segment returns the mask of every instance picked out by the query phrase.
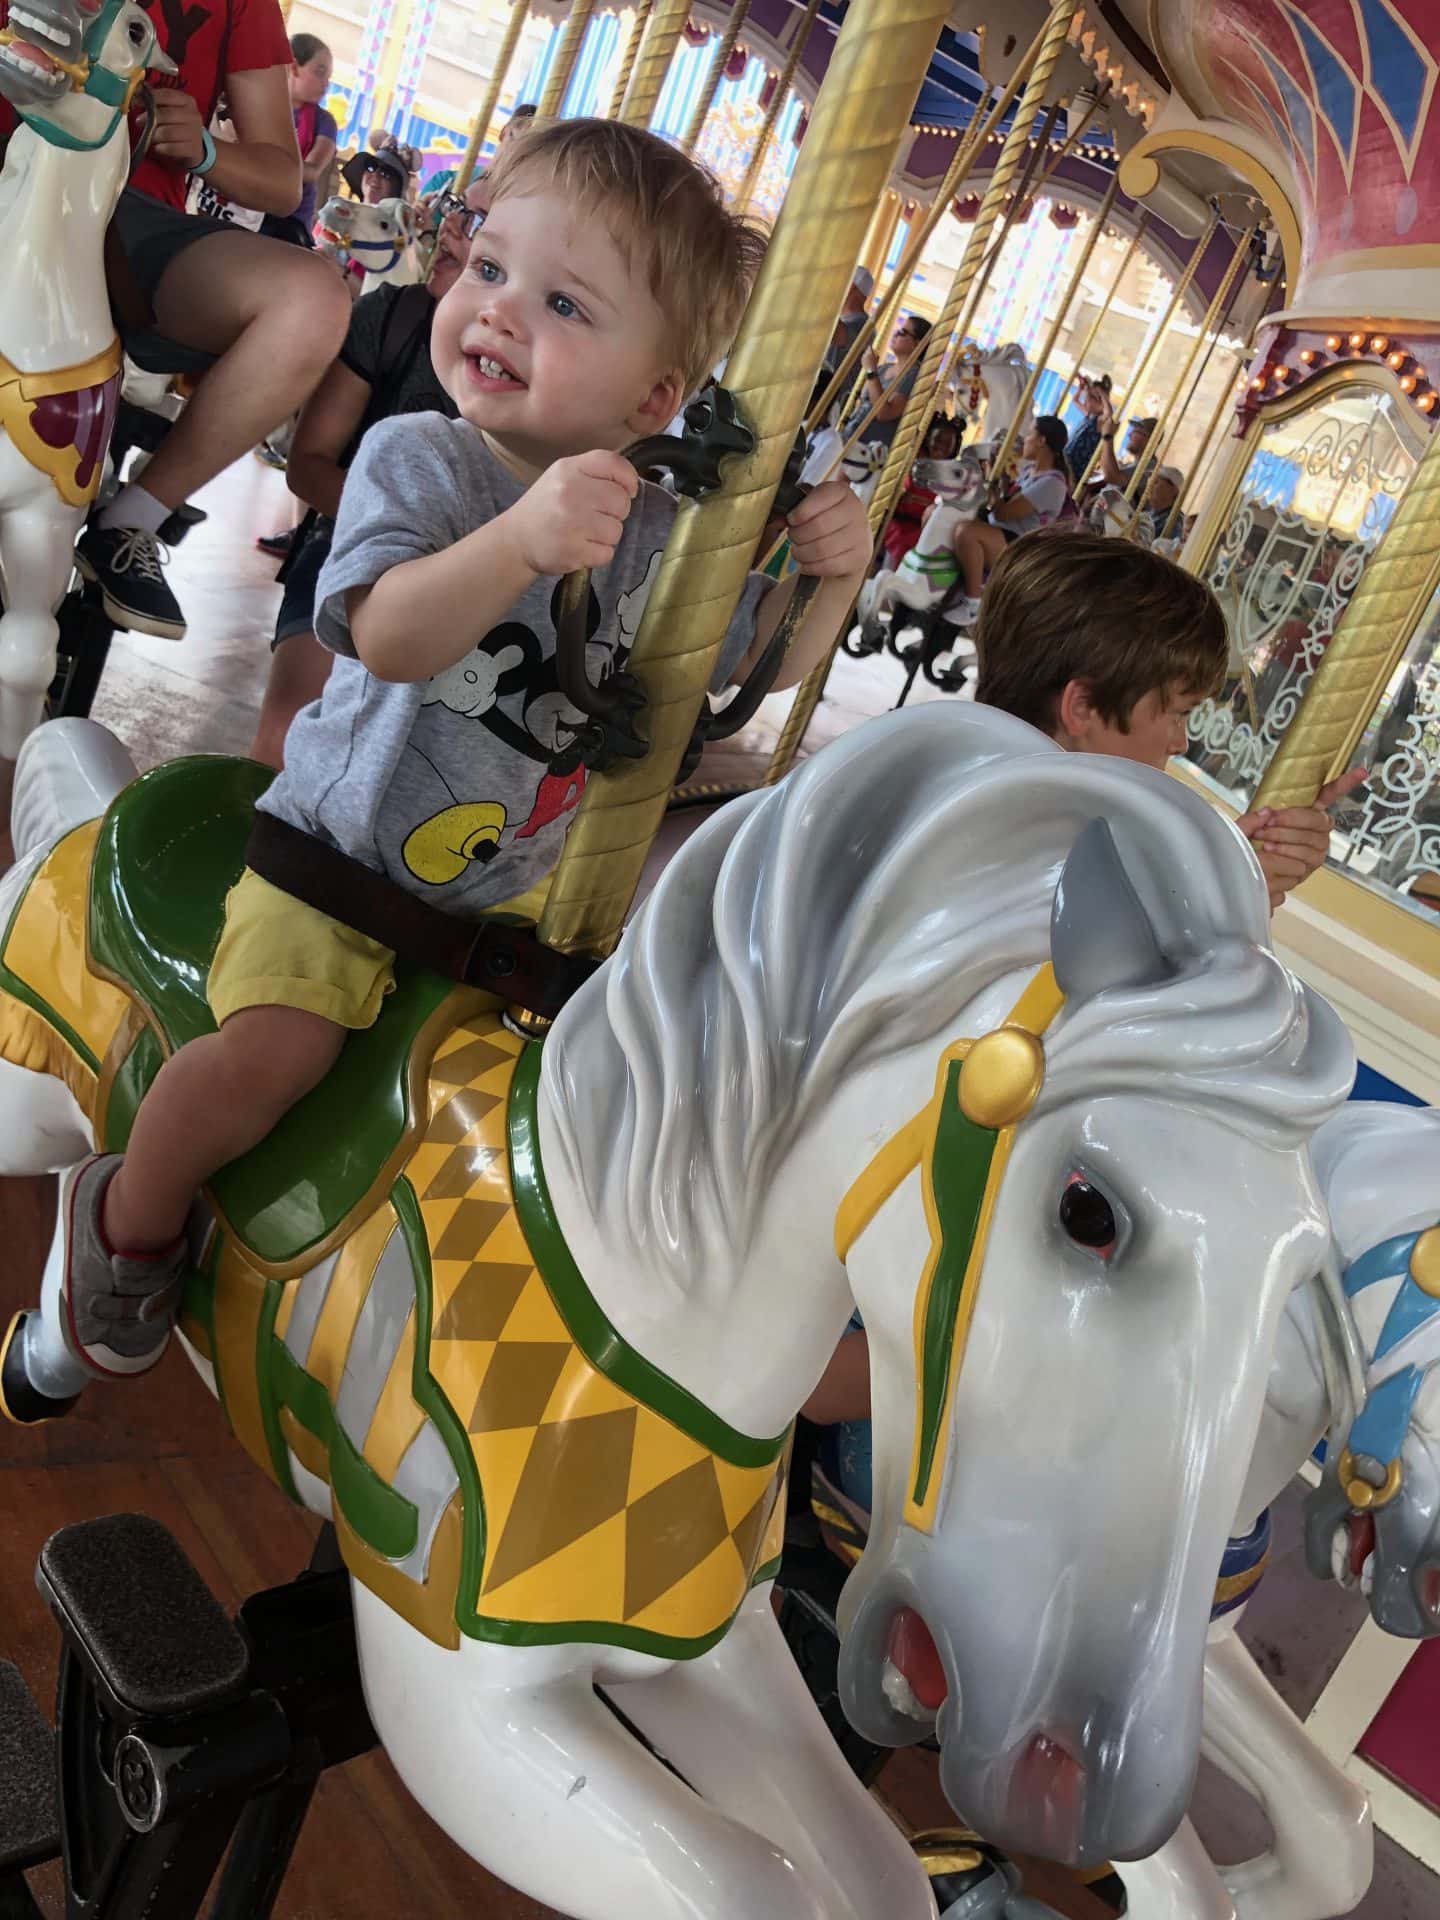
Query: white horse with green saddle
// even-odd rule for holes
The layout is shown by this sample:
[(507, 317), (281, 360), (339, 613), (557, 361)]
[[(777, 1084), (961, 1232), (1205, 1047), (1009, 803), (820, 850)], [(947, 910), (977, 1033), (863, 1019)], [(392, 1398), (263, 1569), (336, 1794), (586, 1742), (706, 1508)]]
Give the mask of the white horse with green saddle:
[[(710, 820), (675, 857), (610, 962), (574, 997), (541, 1046), (521, 1042), (482, 995), (403, 968), (382, 1018), (264, 1147), (216, 1177), (183, 1332), (260, 1469), (336, 1527), (351, 1572), (368, 1706), (401, 1777), (442, 1827), (497, 1875), (579, 1920), (930, 1920), (935, 1900), (906, 1842), (846, 1770), (785, 1649), (769, 1605), (786, 1431), (858, 1303), (873, 1342), (877, 1493), (873, 1539), (847, 1591), (843, 1691), (856, 1726), (884, 1742), (938, 1735), (947, 1795), (989, 1839), (1077, 1864), (1155, 1854), (1184, 1816), (1196, 1763), (1210, 1602), (1255, 1440), (1282, 1315), (1329, 1245), (1306, 1143), (1348, 1091), (1354, 1059), (1339, 1021), (1269, 953), (1266, 893), (1249, 847), (1180, 783), (1116, 760), (1067, 754), (1007, 715), (947, 705), (876, 720)], [(0, 1139), (9, 1171), (36, 1172), (118, 1144), (163, 1051), (204, 1022), (203, 973), (261, 772), (240, 762), (171, 762), (126, 789), (123, 754), (85, 722), (37, 734), (18, 770), (17, 867), (0, 884)], [(12, 1328), (0, 1373), (12, 1414), (52, 1412), (87, 1381), (60, 1320), (54, 1255), (41, 1309)], [(932, 1660), (944, 1678), (937, 1712), (913, 1712)], [(609, 1710), (597, 1686), (670, 1764), (664, 1767)]]

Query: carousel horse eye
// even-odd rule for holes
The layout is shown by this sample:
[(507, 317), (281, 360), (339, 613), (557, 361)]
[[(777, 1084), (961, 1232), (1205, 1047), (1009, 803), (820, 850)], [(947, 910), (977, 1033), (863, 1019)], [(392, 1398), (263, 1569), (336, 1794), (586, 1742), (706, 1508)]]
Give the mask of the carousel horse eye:
[(1113, 1250), (1117, 1236), (1117, 1223), (1110, 1203), (1101, 1191), (1076, 1174), (1063, 1191), (1059, 1208), (1059, 1217), (1062, 1228), (1076, 1244), (1105, 1256)]

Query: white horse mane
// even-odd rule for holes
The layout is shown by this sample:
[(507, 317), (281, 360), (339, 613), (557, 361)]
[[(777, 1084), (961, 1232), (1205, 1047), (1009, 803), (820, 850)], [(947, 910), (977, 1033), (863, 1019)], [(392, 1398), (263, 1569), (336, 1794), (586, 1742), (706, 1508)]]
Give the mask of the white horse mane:
[(1067, 1010), (1049, 1038), (1044, 1103), (1164, 1087), (1175, 1098), (1214, 1109), (1251, 1137), (1294, 1144), (1342, 1098), (1353, 1064), (1341, 1027), (1269, 954), (1266, 893), (1249, 847), (1219, 813), (1173, 778), (1113, 758), (1066, 754), (1028, 725), (993, 709), (967, 705), (913, 709), (874, 720), (839, 739), (780, 784), (728, 804), (675, 856), (606, 968), (571, 1001), (543, 1051), (544, 1082), (562, 1151), (591, 1208), (644, 1257), (702, 1244), (744, 1250), (750, 1238), (757, 1167), (770, 1167), (846, 1077), (876, 1057), (963, 1032), (962, 1015), (989, 986), (1047, 961), (1056, 880), (1082, 827), (1103, 815), (1175, 975), (1159, 985), (1119, 989)]

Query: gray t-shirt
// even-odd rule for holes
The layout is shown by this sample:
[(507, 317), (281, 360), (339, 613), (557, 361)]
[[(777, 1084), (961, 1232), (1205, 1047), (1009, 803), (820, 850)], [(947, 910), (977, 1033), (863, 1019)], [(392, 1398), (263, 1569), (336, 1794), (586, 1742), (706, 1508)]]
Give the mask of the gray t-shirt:
[[(524, 892), (554, 867), (587, 775), (573, 744), (582, 719), (560, 694), (554, 660), (560, 579), (539, 577), (479, 643), (446, 673), (403, 684), (376, 679), (357, 660), (346, 619), (345, 596), (405, 562), (443, 550), (514, 505), (525, 488), (487, 449), (479, 432), (467, 423), (430, 413), (379, 422), (368, 433), (348, 474), (332, 549), (317, 586), (315, 632), (338, 657), (321, 698), (298, 713), (286, 740), (285, 768), (258, 804), (445, 909), (467, 917)], [(670, 529), (677, 502), (660, 487), (643, 482), (611, 564), (594, 572), (587, 618), (589, 673), (598, 682), (625, 665)], [(715, 684), (723, 687), (754, 641), (756, 608), (772, 581), (752, 574), (725, 640)]]

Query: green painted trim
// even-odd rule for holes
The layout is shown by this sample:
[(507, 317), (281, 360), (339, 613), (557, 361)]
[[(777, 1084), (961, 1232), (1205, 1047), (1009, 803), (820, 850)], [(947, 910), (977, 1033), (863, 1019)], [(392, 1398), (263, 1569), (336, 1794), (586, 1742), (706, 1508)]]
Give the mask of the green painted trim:
[[(215, 1352), (215, 1335), (214, 1312), (215, 1286), (224, 1235), (217, 1230), (213, 1237), (210, 1259), (204, 1267), (192, 1268), (185, 1281), (182, 1304), (182, 1317), (188, 1316), (199, 1322), (208, 1334), (212, 1357)], [(218, 1394), (220, 1387), (219, 1372), (212, 1358)], [(220, 1394), (222, 1409), (225, 1402)]]
[(338, 1420), (327, 1389), (303, 1369), (282, 1341), (271, 1339), (270, 1373), (275, 1389), (278, 1431), (278, 1406), (284, 1406), (327, 1449), (331, 1489), (348, 1523), (367, 1546), (388, 1560), (402, 1560), (413, 1552), (418, 1542), (419, 1517), (417, 1507), (377, 1475)]
[(455, 1617), (461, 1631), (475, 1638), (473, 1609), (467, 1596), (478, 1598), (483, 1572), (486, 1537), (486, 1513), (478, 1469), (468, 1433), (430, 1370), (434, 1291), (429, 1246), (418, 1198), (408, 1177), (400, 1177), (389, 1195), (409, 1250), (415, 1285), (415, 1353), (411, 1387), (416, 1400), (433, 1422), (456, 1469), (462, 1492), (462, 1545)]
[(540, 1160), (537, 1109), (541, 1048), (532, 1042), (520, 1056), (512, 1083), (508, 1112), (509, 1154), (513, 1196), (524, 1237), (573, 1339), (593, 1366), (634, 1398), (728, 1462), (743, 1468), (773, 1465), (787, 1443), (789, 1427), (773, 1439), (759, 1439), (738, 1431), (635, 1351), (615, 1331), (590, 1292), (566, 1244), (554, 1212)]
[(911, 1498), (919, 1505), (926, 1499), (948, 1387), (955, 1326), (998, 1134), (971, 1121), (961, 1109), (958, 1092), (963, 1063), (952, 1061), (942, 1099), (928, 1176), (942, 1239), (925, 1309), (920, 1386), (921, 1399), (916, 1472)]
[(140, 1103), (163, 1063), (159, 1039), (148, 1025), (141, 1030), (134, 1045), (112, 1081), (106, 1112), (98, 1118), (97, 1136), (103, 1139), (106, 1151), (122, 1152), (126, 1149)]
[(771, 1581), (778, 1577), (782, 1563), (782, 1556), (778, 1555), (757, 1568), (751, 1579), (750, 1585), (752, 1589)]
[[(33, 873), (16, 902), (0, 943), (0, 991), (7, 993), (40, 1016), (45, 1023), (61, 1036), (83, 1062), (98, 1078), (102, 1070), (102, 1063), (81, 1038), (48, 1004), (33, 987), (13, 971), (5, 958), (16, 921), (28, 898)], [(67, 839), (93, 825), (93, 821), (87, 821), (57, 842), (47, 859), (53, 856)]]

